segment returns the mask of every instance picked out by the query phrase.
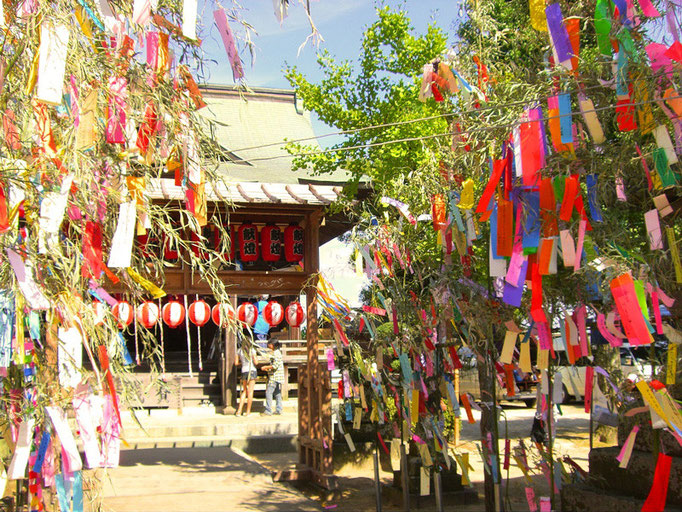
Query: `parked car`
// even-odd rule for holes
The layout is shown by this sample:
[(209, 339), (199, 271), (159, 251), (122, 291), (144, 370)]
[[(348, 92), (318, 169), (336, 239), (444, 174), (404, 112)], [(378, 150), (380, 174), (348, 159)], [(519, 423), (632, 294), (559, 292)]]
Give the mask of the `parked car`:
[[(632, 347), (626, 344), (620, 350), (621, 369), (623, 377), (634, 381), (642, 379), (651, 379), (660, 368), (661, 357), (657, 357), (653, 360), (649, 357), (650, 351), (650, 346)], [(562, 403), (566, 403), (572, 400), (583, 401), (584, 397), (586, 368), (586, 364), (569, 365), (564, 351), (556, 351), (559, 365), (555, 368), (555, 375), (560, 373), (562, 380)], [(658, 354), (662, 349), (658, 341), (654, 346), (654, 351)]]
[[(506, 379), (503, 371), (498, 367), (498, 381), (496, 387), (496, 398), (498, 402), (503, 401), (524, 402), (527, 407), (533, 407), (536, 403), (536, 388), (537, 382), (531, 379), (521, 383), (515, 383), (515, 392), (513, 396), (509, 395), (506, 388)], [(476, 366), (476, 358), (471, 358), (460, 371), (460, 380), (459, 385), (460, 393), (469, 393), (477, 401), (482, 401), (479, 382), (478, 370)]]

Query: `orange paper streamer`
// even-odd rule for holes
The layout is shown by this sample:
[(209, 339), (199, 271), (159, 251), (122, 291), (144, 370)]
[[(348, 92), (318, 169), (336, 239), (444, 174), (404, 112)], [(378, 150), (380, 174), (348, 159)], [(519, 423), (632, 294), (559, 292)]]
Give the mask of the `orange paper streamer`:
[(460, 396), (460, 400), (465, 409), (467, 416), (468, 421), (470, 424), (474, 424), (475, 420), (473, 416), (470, 402), (467, 394), (461, 394)]
[(510, 257), (512, 256), (513, 242), (513, 202), (505, 200), (502, 196), (498, 200), (497, 223), (497, 255)]

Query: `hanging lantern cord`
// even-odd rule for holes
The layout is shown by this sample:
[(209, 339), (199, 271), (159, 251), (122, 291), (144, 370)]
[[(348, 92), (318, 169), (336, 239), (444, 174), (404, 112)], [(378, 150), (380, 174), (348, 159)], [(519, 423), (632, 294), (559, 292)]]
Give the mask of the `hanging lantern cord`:
[(133, 311), (134, 332), (135, 348), (135, 353), (136, 365), (140, 365), (139, 349), (138, 342), (138, 327), (137, 316), (136, 312), (137, 310), (134, 302)]
[[(198, 348), (198, 357), (199, 371), (203, 370), (202, 356), (201, 349), (201, 328), (197, 322), (197, 326)], [(198, 303), (199, 299), (199, 297), (197, 293), (195, 296), (195, 303)]]
[(188, 354), (188, 364), (190, 378), (194, 376), (193, 375), (191, 357), (191, 342), (189, 325), (188, 318), (188, 306), (187, 295), (183, 295), (184, 304), (186, 317), (185, 319), (186, 331), (187, 342)]
[(162, 376), (165, 380), (165, 356), (164, 333), (163, 321), (161, 313), (162, 311), (161, 303), (161, 299), (158, 299), (159, 305), (159, 320), (161, 320), (156, 323), (159, 325), (160, 333), (160, 340), (161, 358)]

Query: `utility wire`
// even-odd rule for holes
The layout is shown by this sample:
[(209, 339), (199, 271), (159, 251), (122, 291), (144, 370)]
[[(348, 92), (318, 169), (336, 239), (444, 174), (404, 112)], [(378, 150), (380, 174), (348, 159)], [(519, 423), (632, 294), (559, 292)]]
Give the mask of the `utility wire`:
[[(520, 124), (534, 122), (540, 122), (552, 119), (559, 119), (563, 117), (569, 117), (579, 114), (572, 112), (567, 114), (560, 114), (556, 116), (544, 117), (530, 121), (517, 121), (512, 123), (474, 128), (460, 132), (447, 132), (416, 137), (411, 137), (344, 147), (332, 148), (318, 151), (297, 153), (247, 159), (248, 162), (264, 161), (305, 156), (313, 156), (382, 146), (399, 143), (426, 140), (447, 136), (460, 135), (467, 135), (473, 133), (496, 130), (506, 128), (512, 128)], [(615, 108), (634, 107), (664, 101), (682, 98), (682, 94), (662, 99), (656, 99), (638, 102), (625, 103), (618, 105), (613, 105), (580, 111), (580, 114), (605, 111)]]
[[(492, 110), (498, 110), (516, 106), (537, 103), (544, 101), (553, 96), (545, 96), (532, 99), (521, 100), (497, 105), (492, 105), (455, 112), (446, 113), (406, 120), (363, 127), (332, 132), (317, 136), (306, 137), (263, 144), (234, 149), (229, 149), (233, 153), (252, 150), (295, 143), (321, 139), (333, 136), (345, 135), (352, 134), (375, 129), (386, 128), (405, 125), (442, 118), (445, 119), (456, 116), (480, 113)], [(601, 84), (558, 92), (556, 94), (568, 94), (579, 93), (596, 89), (605, 89), (604, 85)], [(659, 72), (652, 75), (654, 78), (662, 73)]]

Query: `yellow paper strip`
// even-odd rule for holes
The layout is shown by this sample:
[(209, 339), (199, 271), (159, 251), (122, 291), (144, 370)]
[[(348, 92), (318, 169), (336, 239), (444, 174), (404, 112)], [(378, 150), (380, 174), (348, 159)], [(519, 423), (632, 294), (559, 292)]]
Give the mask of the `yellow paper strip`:
[(518, 334), (512, 331), (507, 331), (505, 336), (504, 343), (500, 357), (499, 361), (504, 364), (511, 364), (515, 347), (516, 341)]
[(532, 373), (532, 368), (530, 352), (530, 341), (525, 343), (521, 343), (520, 348), (520, 352), (519, 365), (522, 371), (526, 373)]
[(682, 265), (680, 261), (679, 247), (677, 245), (673, 228), (669, 227), (666, 227), (666, 232), (669, 245), (671, 258), (674, 266), (676, 278), (676, 283), (682, 283)]
[(547, 23), (545, 12), (545, 0), (530, 0), (529, 2), (531, 25), (534, 29), (543, 32), (547, 32), (548, 28)]
[(549, 362), (549, 349), (538, 349), (537, 364), (537, 368), (540, 370), (547, 370)]
[(667, 359), (666, 385), (674, 385), (676, 381), (677, 363), (678, 346), (674, 343), (670, 343), (668, 348)]
[(137, 271), (130, 267), (129, 266), (126, 270), (130, 277), (151, 294), (153, 298), (157, 299), (165, 296), (166, 292), (161, 289), (148, 280), (141, 276)]
[(410, 418), (413, 426), (417, 423), (419, 418), (419, 390), (412, 390), (411, 410), (411, 414)]
[(658, 400), (649, 386), (645, 380), (641, 380), (636, 383), (637, 390), (639, 390), (645, 402), (649, 406), (650, 410), (656, 413), (662, 419), (669, 424), (669, 419), (668, 421), (667, 416)]

